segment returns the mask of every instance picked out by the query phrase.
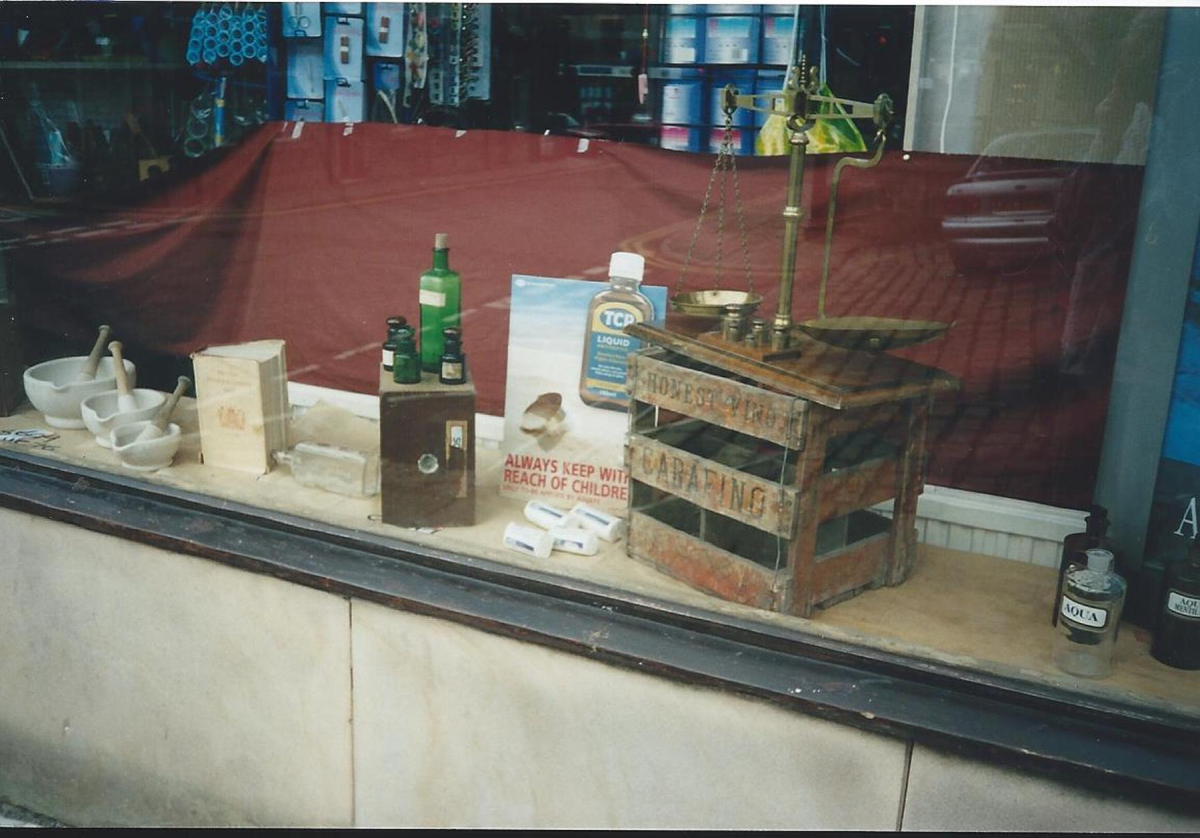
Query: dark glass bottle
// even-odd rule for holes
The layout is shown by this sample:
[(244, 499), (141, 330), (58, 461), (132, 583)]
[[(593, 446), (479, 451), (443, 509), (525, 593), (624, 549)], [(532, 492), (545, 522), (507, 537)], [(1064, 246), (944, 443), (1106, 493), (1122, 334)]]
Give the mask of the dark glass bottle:
[(411, 327), (406, 326), (399, 329), (394, 339), (395, 347), (393, 367), (392, 373), (394, 382), (400, 384), (410, 384), (421, 383), (421, 369), (420, 356), (415, 344), (414, 333)]
[(462, 350), (461, 339), (461, 333), (458, 329), (448, 328), (443, 330), (443, 351), (440, 357), (439, 376), (439, 382), (443, 384), (464, 384), (466, 379), (465, 355)]
[(1109, 524), (1106, 507), (1093, 504), (1085, 521), (1085, 531), (1068, 535), (1064, 539), (1052, 616), (1052, 625), (1057, 626), (1059, 617), (1059, 606), (1063, 593), (1065, 575), (1073, 565), (1086, 566), (1086, 551), (1090, 549), (1105, 549), (1116, 554), (1115, 544), (1106, 535)]
[(1152, 657), (1174, 668), (1192, 670), (1200, 669), (1200, 540), (1193, 540), (1186, 560), (1172, 564), (1167, 570), (1164, 593), (1151, 649)]
[(393, 360), (395, 349), (395, 340), (399, 331), (407, 327), (406, 320), (403, 316), (392, 316), (387, 319), (387, 337), (382, 346), (382, 365), (384, 370), (391, 372), (393, 368)]

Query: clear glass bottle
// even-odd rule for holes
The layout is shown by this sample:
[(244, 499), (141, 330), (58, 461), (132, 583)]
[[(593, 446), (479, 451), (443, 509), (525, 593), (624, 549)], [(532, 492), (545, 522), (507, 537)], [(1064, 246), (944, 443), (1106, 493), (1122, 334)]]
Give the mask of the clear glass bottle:
[(1193, 540), (1186, 560), (1173, 563), (1167, 570), (1162, 602), (1150, 654), (1157, 660), (1169, 666), (1187, 670), (1200, 670), (1200, 540)]
[(1086, 551), (1090, 549), (1105, 549), (1116, 554), (1115, 545), (1106, 535), (1109, 525), (1106, 508), (1099, 505), (1093, 505), (1085, 519), (1085, 532), (1068, 534), (1064, 539), (1056, 593), (1052, 610), (1052, 624), (1057, 627), (1065, 576), (1072, 567), (1086, 565)]
[(378, 455), (374, 452), (365, 452), (355, 449), (312, 442), (299, 442), (289, 450), (273, 452), (276, 461), (289, 467), (295, 480), (302, 485), (353, 497), (368, 497), (378, 493), (380, 472)]
[(458, 328), (461, 311), (461, 279), (459, 274), (449, 268), (448, 243), (448, 233), (438, 233), (435, 237), (432, 268), (421, 275), (419, 283), (420, 323), (420, 353), (422, 369), (429, 372), (438, 372), (443, 352), (443, 333), (445, 328)]
[(460, 329), (448, 328), (443, 331), (443, 353), (440, 358), (439, 373), (439, 382), (443, 384), (464, 384), (466, 379), (465, 355), (462, 350)]
[(625, 411), (629, 402), (626, 381), (628, 354), (640, 347), (640, 341), (623, 333), (626, 326), (654, 318), (653, 304), (639, 289), (644, 273), (644, 257), (635, 253), (617, 252), (610, 257), (609, 287), (594, 296), (587, 310), (586, 331), (578, 392), (581, 400), (590, 406)]
[(1113, 570), (1114, 558), (1112, 551), (1101, 549), (1091, 549), (1086, 552), (1087, 564), (1070, 569), (1065, 575), (1063, 592), (1059, 604), (1060, 615), (1053, 651), (1053, 662), (1064, 672), (1084, 678), (1104, 678), (1111, 674), (1113, 649), (1127, 588), (1125, 580)]

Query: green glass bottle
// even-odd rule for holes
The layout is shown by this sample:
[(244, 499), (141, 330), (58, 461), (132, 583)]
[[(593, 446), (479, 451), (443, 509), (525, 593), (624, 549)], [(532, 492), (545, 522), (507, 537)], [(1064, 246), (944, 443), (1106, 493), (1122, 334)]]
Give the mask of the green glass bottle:
[(398, 332), (395, 338), (395, 348), (392, 373), (394, 382), (400, 384), (411, 384), (420, 383), (421, 379), (420, 357), (416, 347), (412, 330), (408, 327), (403, 327)]
[(458, 328), (461, 309), (461, 280), (459, 274), (449, 268), (448, 251), (448, 234), (438, 233), (435, 237), (432, 268), (420, 276), (419, 289), (420, 319), (420, 347), (421, 365), (424, 371), (435, 372), (439, 370), (443, 348), (443, 331), (448, 328)]

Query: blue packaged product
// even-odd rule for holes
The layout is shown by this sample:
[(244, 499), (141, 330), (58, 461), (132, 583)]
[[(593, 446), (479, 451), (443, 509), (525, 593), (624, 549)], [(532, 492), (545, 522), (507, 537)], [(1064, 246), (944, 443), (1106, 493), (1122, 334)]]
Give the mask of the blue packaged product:
[(702, 60), (705, 34), (704, 25), (705, 17), (696, 15), (668, 15), (665, 20), (662, 56), (666, 64), (694, 64)]
[(710, 64), (752, 64), (758, 61), (759, 18), (746, 16), (708, 16), (705, 21), (703, 62)]
[(327, 80), (325, 84), (325, 122), (355, 123), (364, 121), (365, 113), (364, 84), (361, 80)]
[(761, 63), (786, 66), (790, 58), (794, 27), (794, 18), (789, 15), (779, 15), (777, 16), (764, 16), (762, 26), (762, 45), (760, 55)]
[(323, 59), (321, 43), (313, 41), (288, 41), (286, 45), (286, 96), (291, 99), (323, 99)]
[(320, 38), (322, 33), (320, 2), (286, 2), (281, 4), (281, 33), (284, 38)]
[(660, 98), (661, 105), (660, 120), (663, 124), (682, 125), (696, 125), (705, 123), (702, 110), (703, 94), (703, 83), (698, 72), (689, 70), (678, 78), (664, 80)]
[(404, 3), (366, 3), (365, 8), (365, 51), (368, 56), (393, 57), (403, 57), (405, 50)]
[(362, 18), (326, 16), (324, 22), (324, 79), (329, 80), (343, 79), (350, 81), (361, 81), (363, 77), (363, 30), (364, 22)]

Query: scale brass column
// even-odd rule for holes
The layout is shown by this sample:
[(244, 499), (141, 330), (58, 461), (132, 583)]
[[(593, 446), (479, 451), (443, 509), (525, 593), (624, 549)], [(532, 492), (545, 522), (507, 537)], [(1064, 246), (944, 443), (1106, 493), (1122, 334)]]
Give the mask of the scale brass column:
[(804, 164), (807, 146), (809, 141), (807, 132), (794, 114), (788, 118), (787, 127), (792, 133), (789, 140), (791, 148), (788, 186), (785, 205), (782, 214), (784, 221), (784, 231), (778, 301), (771, 339), (771, 349), (782, 350), (788, 347), (792, 322), (791, 313), (799, 224), (802, 214), (800, 203)]

